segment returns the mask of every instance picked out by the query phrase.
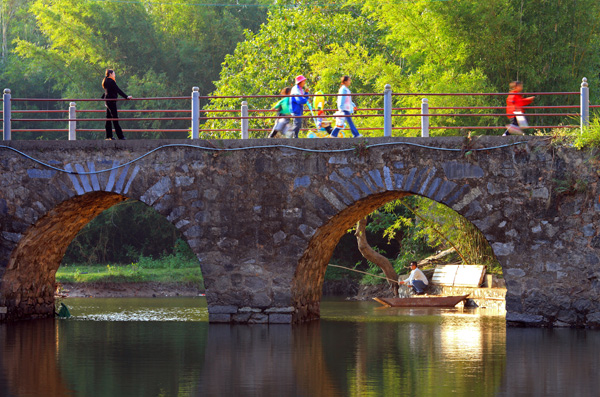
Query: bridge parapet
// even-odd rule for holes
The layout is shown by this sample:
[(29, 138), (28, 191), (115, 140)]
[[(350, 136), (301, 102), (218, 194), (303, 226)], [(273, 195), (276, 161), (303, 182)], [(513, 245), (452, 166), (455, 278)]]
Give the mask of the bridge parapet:
[[(483, 232), (503, 267), (507, 288), (507, 319), (510, 323), (539, 326), (600, 326), (600, 256), (599, 217), (597, 177), (585, 154), (574, 149), (557, 149), (538, 138), (484, 137), (469, 141), (459, 137), (418, 139), (402, 138), (378, 138), (365, 140), (298, 140), (290, 147), (287, 140), (175, 141), (60, 141), (46, 142), (22, 141), (4, 142), (0, 159), (0, 307), (5, 307), (4, 319), (47, 317), (53, 314), (54, 276), (66, 248), (78, 231), (101, 211), (125, 199), (137, 199), (154, 208), (181, 231), (198, 257), (205, 281), (210, 322), (272, 323), (300, 322), (318, 318), (322, 284), (329, 259), (340, 237), (360, 219), (388, 201), (410, 194), (422, 195), (451, 207), (472, 222)], [(556, 180), (584, 180), (587, 190), (556, 190)]]

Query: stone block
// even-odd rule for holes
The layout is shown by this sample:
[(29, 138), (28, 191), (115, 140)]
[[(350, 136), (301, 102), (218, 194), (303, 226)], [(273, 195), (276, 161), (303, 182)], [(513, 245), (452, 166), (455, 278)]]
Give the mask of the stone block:
[(294, 189), (302, 187), (309, 187), (311, 183), (310, 178), (308, 175), (304, 175), (306, 176), (298, 177), (294, 180)]
[(304, 237), (309, 238), (313, 236), (315, 234), (316, 230), (308, 225), (303, 224), (299, 226), (300, 231), (303, 235)]
[(182, 199), (186, 202), (188, 202), (193, 199), (197, 199), (199, 196), (199, 191), (197, 190), (189, 190), (191, 191), (186, 191), (182, 192)]
[(38, 169), (29, 169), (28, 168), (27, 173), (29, 177), (30, 178), (50, 179), (58, 172), (53, 170), (47, 169), (42, 170)]
[(509, 323), (516, 323), (524, 325), (535, 326), (542, 326), (544, 319), (544, 317), (540, 315), (536, 315), (521, 313), (507, 312), (506, 317), (506, 321)]
[(237, 323), (247, 323), (249, 320), (252, 314), (253, 313), (239, 313), (231, 316), (231, 318), (232, 322)]
[(265, 310), (265, 313), (270, 313), (268, 314), (275, 313), (293, 313), (295, 309), (293, 309), (295, 308), (290, 306), (288, 307), (272, 307)]
[(175, 186), (178, 187), (185, 186), (189, 186), (193, 184), (195, 179), (194, 177), (184, 176), (177, 176), (179, 177), (175, 177)]
[(592, 312), (594, 313), (589, 313), (587, 316), (587, 322), (589, 325), (597, 327), (600, 326), (600, 312)]
[(249, 288), (255, 291), (261, 290), (265, 288), (268, 284), (268, 280), (263, 278), (257, 277), (246, 277), (246, 279), (244, 285)]
[(236, 306), (228, 305), (212, 305), (208, 307), (209, 314), (231, 314), (236, 313), (238, 312), (238, 308)]
[(496, 256), (506, 256), (511, 254), (514, 250), (514, 244), (512, 243), (498, 243), (498, 242), (492, 244), (492, 248)]
[(348, 164), (348, 159), (345, 157), (330, 157), (328, 161), (329, 164)]
[(246, 307), (244, 307), (238, 310), (240, 311), (238, 312), (243, 313), (258, 313), (262, 312), (262, 310), (258, 308)]
[[(477, 198), (482, 194), (481, 190), (479, 188), (475, 188), (464, 194), (464, 195), (460, 200), (460, 201), (451, 207), (457, 211), (459, 211)], [(452, 201), (452, 197), (449, 201), (449, 202)]]
[(382, 188), (384, 187), (383, 182), (383, 178), (382, 180), (381, 174), (379, 170), (376, 169), (374, 170), (369, 171), (369, 174), (374, 183), (380, 188)]
[(448, 162), (444, 162), (442, 167), (448, 179), (481, 178), (484, 176), (484, 170), (479, 166), (468, 163)]
[(158, 199), (164, 195), (170, 190), (172, 185), (170, 177), (164, 177), (145, 192), (145, 194), (140, 197), (140, 201), (142, 201), (147, 204), (150, 205), (154, 204)]
[(254, 306), (259, 307), (268, 307), (272, 304), (272, 300), (264, 293), (257, 293), (252, 296), (251, 300), (251, 304)]
[(593, 224), (588, 224), (583, 227), (583, 232), (584, 236), (589, 237), (593, 236), (597, 233)]
[(263, 324), (268, 323), (269, 319), (269, 316), (265, 314), (261, 313), (253, 313), (250, 318), (249, 317), (248, 323), (255, 324)]
[(328, 176), (330, 180), (340, 184), (350, 195), (354, 200), (358, 200), (360, 197), (360, 192), (356, 189), (352, 183), (341, 177), (334, 172)]
[(384, 179), (387, 191), (388, 190), (393, 190), (393, 186), (394, 186), (392, 178), (392, 173), (389, 167), (383, 167), (384, 175)]
[(272, 324), (291, 324), (292, 320), (292, 315), (290, 314), (272, 313), (274, 314), (269, 314), (269, 317), (268, 322)]
[(209, 313), (209, 322), (212, 323), (230, 323), (231, 321), (231, 314), (221, 314), (223, 313), (213, 314)]
[(523, 269), (517, 268), (511, 268), (513, 269), (508, 269), (504, 271), (506, 275), (508, 275), (516, 278), (520, 278), (526, 275), (525, 271)]

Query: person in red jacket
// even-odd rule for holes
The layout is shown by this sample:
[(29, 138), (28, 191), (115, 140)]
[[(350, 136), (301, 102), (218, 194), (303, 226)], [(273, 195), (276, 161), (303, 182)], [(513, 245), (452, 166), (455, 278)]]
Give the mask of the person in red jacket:
[(521, 81), (514, 81), (509, 84), (510, 93), (507, 98), (507, 116), (511, 122), (506, 127), (507, 129), (503, 135), (506, 136), (513, 134), (524, 135), (522, 128), (528, 127), (528, 123), (523, 113), (523, 107), (530, 104), (535, 97), (533, 96), (524, 98), (522, 94), (523, 85)]

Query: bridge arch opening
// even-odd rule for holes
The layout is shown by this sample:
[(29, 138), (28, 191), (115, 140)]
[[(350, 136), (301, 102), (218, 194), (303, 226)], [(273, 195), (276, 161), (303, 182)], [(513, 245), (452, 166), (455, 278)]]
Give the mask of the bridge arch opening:
[[(69, 247), (80, 231), (103, 212), (108, 209), (131, 200), (126, 196), (117, 193), (98, 191), (75, 196), (58, 204), (35, 222), (23, 235), (12, 253), (0, 284), (0, 306), (7, 307), (7, 320), (53, 317), (55, 309), (56, 274)], [(152, 208), (151, 212), (156, 212), (160, 222), (169, 223), (169, 221)], [(184, 236), (178, 233), (184, 244), (188, 245)]]
[[(497, 273), (502, 275), (502, 268), (489, 243), (481, 231), (462, 214), (443, 204), (426, 197), (403, 191), (389, 191), (383, 193), (372, 195), (359, 201), (339, 212), (317, 231), (309, 243), (308, 248), (300, 260), (293, 279), (293, 300), (299, 312), (296, 321), (305, 321), (319, 318), (319, 307), (323, 292), (323, 285), (326, 273), (334, 251), (341, 238), (361, 220), (387, 204), (412, 196), (418, 197), (420, 203), (425, 206), (441, 206), (446, 213), (451, 213), (453, 217), (473, 230), (486, 248), (486, 255), (492, 260), (487, 265), (495, 264)], [(433, 220), (425, 218), (418, 211), (413, 218), (418, 222), (430, 222)], [(396, 258), (388, 257), (392, 263)], [(355, 236), (353, 244), (358, 244)], [(443, 223), (444, 218), (437, 220)], [(440, 235), (440, 239), (444, 239), (444, 236)], [(426, 214), (427, 210), (422, 212)]]

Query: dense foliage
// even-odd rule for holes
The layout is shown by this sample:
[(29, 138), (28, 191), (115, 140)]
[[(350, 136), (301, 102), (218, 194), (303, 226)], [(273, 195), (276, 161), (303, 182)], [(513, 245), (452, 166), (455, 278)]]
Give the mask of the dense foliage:
[(181, 263), (193, 260), (197, 262), (193, 253), (182, 237), (180, 232), (160, 214), (150, 207), (138, 201), (128, 200), (106, 210), (83, 228), (70, 245), (63, 259), (63, 263), (72, 264), (123, 263), (127, 264), (140, 262), (145, 266), (144, 258), (160, 259), (175, 255)]
[[(0, 4), (0, 88), (9, 87), (17, 98), (97, 98), (101, 95), (100, 81), (106, 67), (115, 68), (120, 87), (135, 97), (189, 96), (193, 86), (199, 86), (201, 95), (275, 95), (298, 74), (307, 75), (310, 92), (336, 93), (340, 75), (351, 74), (353, 93), (381, 92), (388, 83), (395, 93), (506, 92), (510, 80), (524, 80), (526, 91), (552, 92), (577, 91), (583, 76), (589, 78), (592, 104), (598, 101), (600, 54), (600, 3), (596, 0), (464, 0), (442, 1), (421, 0), (393, 2), (332, 0), (324, 2), (286, 0), (282, 2), (222, 0), (219, 4), (190, 3), (185, 1), (3, 0)], [(128, 202), (106, 211), (79, 234), (64, 259), (72, 263), (133, 263), (141, 257), (159, 257), (185, 251), (179, 246), (180, 236), (160, 215), (138, 203)], [(399, 270), (410, 260), (432, 252), (443, 243), (425, 222), (419, 221), (397, 201), (371, 216), (370, 231), (389, 234), (400, 245), (402, 256), (395, 260)], [(486, 261), (490, 254), (470, 246), (472, 225), (443, 212), (448, 210), (414, 197), (409, 202), (447, 231), (475, 261)], [(430, 97), (430, 106), (503, 106), (504, 97), (436, 97)], [(504, 124), (505, 117), (460, 118), (439, 116), (430, 123), (452, 126)], [(211, 119), (203, 127), (203, 138), (237, 138), (238, 132), (214, 132), (207, 129), (239, 129), (238, 121)], [(122, 108), (149, 109), (178, 109), (188, 107), (174, 100), (124, 102)], [(592, 126), (574, 144), (579, 147), (598, 146), (598, 118), (592, 118)], [(128, 128), (188, 128), (189, 121), (145, 121)], [(240, 98), (214, 99), (201, 105), (206, 109), (239, 109)], [(419, 107), (422, 95), (394, 95), (395, 108)], [(577, 97), (539, 96), (535, 104), (576, 104)], [(64, 109), (64, 102), (26, 102), (27, 109)], [(355, 100), (360, 108), (376, 108), (382, 105), (380, 97), (360, 97)], [(394, 118), (394, 127), (417, 126), (418, 117)], [(251, 100), (250, 109), (268, 109), (276, 99)], [(188, 134), (138, 133), (129, 137), (183, 137)], [(103, 109), (100, 102), (78, 102), (78, 110)], [(357, 125), (380, 127), (381, 120), (355, 118)], [(80, 122), (79, 128), (102, 128), (99, 122)], [(45, 133), (40, 139), (65, 139), (65, 134)], [(251, 128), (269, 128), (272, 121), (252, 123)], [(79, 133), (79, 138), (90, 139), (103, 133)], [(415, 135), (414, 130), (396, 130), (394, 134)], [(26, 133), (13, 133), (15, 139), (31, 139)], [(457, 134), (456, 130), (436, 131), (431, 134)], [(335, 106), (332, 98), (328, 99), (327, 109)], [(468, 237), (453, 236), (459, 229)], [(23, 127), (16, 120), (13, 129)]]
[[(244, 31), (256, 30), (265, 19), (265, 7), (242, 7), (234, 0), (223, 0), (220, 5), (192, 4), (182, 0), (163, 2), (140, 1), (50, 0), (3, 0), (1, 4), (2, 48), (0, 86), (11, 88), (14, 98), (99, 98), (102, 92), (100, 84), (106, 68), (115, 68), (118, 84), (126, 93), (136, 98), (190, 96), (194, 85), (199, 87), (201, 95), (206, 95), (214, 89), (213, 82), (218, 76), (224, 56), (233, 51), (237, 43), (244, 39)], [(185, 102), (177, 101), (145, 101), (123, 104), (123, 108), (132, 107), (136, 109), (189, 109), (189, 100)], [(190, 122), (172, 121), (161, 121), (160, 128), (188, 128)], [(187, 133), (176, 135), (163, 133), (129, 134), (130, 137), (186, 137)], [(26, 103), (29, 108), (35, 107), (64, 109), (68, 104), (43, 102), (39, 104)], [(102, 102), (78, 102), (78, 110), (103, 109)], [(129, 128), (155, 128), (159, 126), (156, 121), (128, 123)], [(79, 123), (78, 128), (102, 128), (102, 122)], [(80, 137), (88, 139), (102, 134), (80, 133)], [(47, 133), (43, 138), (59, 138), (58, 134)], [(16, 132), (15, 139), (28, 139)], [(22, 126), (15, 122), (15, 129)]]
[[(588, 77), (591, 87), (598, 87), (600, 4), (596, 0), (537, 1), (505, 0), (475, 1), (471, 0), (390, 2), (367, 0), (361, 8), (354, 2), (335, 1), (315, 7), (311, 2), (299, 2), (295, 8), (271, 10), (267, 22), (258, 33), (249, 35), (225, 61), (215, 95), (240, 95), (277, 94), (283, 86), (292, 84), (294, 76), (301, 73), (308, 77), (310, 92), (336, 93), (340, 75), (349, 74), (353, 77), (352, 88), (354, 93), (383, 92), (385, 84), (391, 84), (393, 91), (401, 93), (480, 92), (507, 92), (509, 81), (524, 80), (526, 92), (578, 92), (582, 77)], [(430, 106), (504, 106), (504, 97), (440, 97), (430, 98)], [(452, 126), (504, 124), (504, 117), (459, 118), (447, 116), (438, 116), (431, 120), (432, 124)], [(577, 96), (541, 96), (535, 99), (538, 105), (576, 104)], [(398, 95), (394, 97), (394, 106), (400, 108), (420, 106), (421, 96)], [(239, 108), (239, 99), (214, 99), (210, 108)], [(361, 97), (356, 100), (359, 108), (381, 107), (381, 98)], [(394, 118), (394, 126), (415, 126), (420, 122), (417, 117)], [(210, 128), (239, 128), (234, 121), (214, 120), (208, 123)], [(377, 120), (356, 119), (358, 127), (366, 125), (377, 127)], [(268, 108), (268, 101), (254, 100), (249, 107)], [(205, 136), (233, 137), (238, 133), (210, 134)], [(415, 135), (414, 129), (393, 134)], [(437, 134), (456, 134), (456, 130), (433, 132)], [(598, 97), (598, 90), (592, 93), (592, 104)], [(265, 127), (265, 123), (256, 122), (253, 127)], [(329, 99), (329, 107), (334, 107), (333, 99)], [(539, 123), (551, 122), (547, 120), (540, 118)]]

